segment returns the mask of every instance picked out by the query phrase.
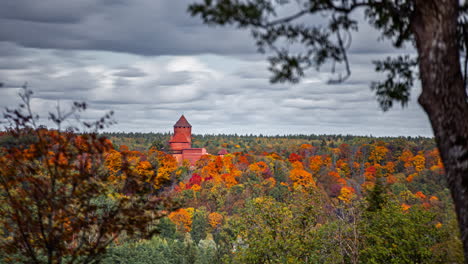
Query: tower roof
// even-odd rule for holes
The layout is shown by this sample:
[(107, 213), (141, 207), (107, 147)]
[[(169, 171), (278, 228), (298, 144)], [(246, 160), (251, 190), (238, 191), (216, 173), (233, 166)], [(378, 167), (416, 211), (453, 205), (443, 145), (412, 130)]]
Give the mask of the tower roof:
[(226, 149), (221, 149), (218, 153), (218, 155), (227, 155), (228, 153)]
[(180, 133), (176, 133), (170, 140), (169, 142), (172, 143), (188, 143), (190, 142), (189, 138), (185, 135)]
[(191, 127), (190, 123), (187, 121), (184, 115), (182, 115), (179, 120), (175, 123), (174, 127)]

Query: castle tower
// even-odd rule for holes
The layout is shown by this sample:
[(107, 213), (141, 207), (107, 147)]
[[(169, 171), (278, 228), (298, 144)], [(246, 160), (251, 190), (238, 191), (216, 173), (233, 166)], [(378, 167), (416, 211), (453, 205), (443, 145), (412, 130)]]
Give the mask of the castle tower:
[(171, 138), (169, 142), (171, 150), (174, 151), (180, 151), (184, 149), (188, 149), (191, 148), (191, 130), (192, 126), (190, 124), (183, 115), (182, 115), (179, 120), (175, 123), (174, 128), (174, 134)]

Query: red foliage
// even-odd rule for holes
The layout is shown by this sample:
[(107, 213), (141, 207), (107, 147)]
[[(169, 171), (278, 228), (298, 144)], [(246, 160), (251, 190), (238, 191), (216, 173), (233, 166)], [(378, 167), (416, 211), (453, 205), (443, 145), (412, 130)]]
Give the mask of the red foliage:
[(288, 158), (291, 163), (293, 163), (297, 161), (302, 162), (302, 157), (299, 155), (295, 153), (291, 153), (289, 156), (289, 158)]
[(193, 176), (189, 179), (189, 183), (190, 185), (194, 185), (196, 184), (201, 185), (202, 180), (203, 180), (201, 176), (199, 174), (195, 173), (191, 175)]

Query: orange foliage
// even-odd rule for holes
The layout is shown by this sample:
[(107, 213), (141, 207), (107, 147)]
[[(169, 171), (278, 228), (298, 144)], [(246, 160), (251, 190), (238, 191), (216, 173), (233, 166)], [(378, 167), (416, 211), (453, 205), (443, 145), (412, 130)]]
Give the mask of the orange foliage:
[(217, 157), (213, 160), (212, 158), (201, 170), (201, 175), (203, 179), (215, 179), (216, 183), (220, 183), (222, 179), (221, 180), (220, 174), (223, 168), (223, 162), (221, 158)]
[(381, 162), (386, 156), (389, 151), (385, 146), (375, 146), (371, 152), (369, 158), (369, 160), (374, 162), (374, 164), (377, 164)]
[(239, 161), (238, 163), (240, 164), (244, 164), (248, 166), (250, 164), (246, 156), (241, 156), (239, 157)]
[(137, 171), (138, 175), (142, 176), (148, 181), (151, 179), (154, 174), (154, 172), (151, 164), (147, 161), (140, 161), (137, 166), (136, 169), (136, 173)]
[(208, 219), (209, 223), (212, 228), (216, 228), (220, 226), (221, 225), (223, 220), (223, 216), (220, 214), (216, 212), (215, 212), (208, 214)]
[(396, 182), (397, 182), (397, 178), (392, 174), (388, 176), (387, 179), (387, 183), (392, 184)]
[(302, 186), (307, 188), (316, 186), (316, 184), (311, 174), (303, 169), (303, 166), (301, 162), (296, 161), (292, 164), (293, 168), (290, 172), (289, 178), (293, 181), (293, 185), (296, 187), (298, 186)]
[(342, 171), (345, 176), (349, 176), (351, 172), (351, 170), (348, 164), (349, 163), (344, 162), (341, 158), (340, 160), (338, 160), (336, 165), (337, 165), (338, 168)]
[(403, 211), (408, 211), (411, 207), (411, 206), (405, 203), (404, 202), (401, 206)]
[(276, 153), (272, 152), (274, 153), (269, 153), (271, 154), (267, 155), (275, 160), (282, 160), (281, 156)]
[(433, 171), (440, 171), (438, 172), (442, 174), (443, 172), (443, 165), (438, 149), (434, 149), (428, 153), (428, 157), (426, 161), (426, 164), (427, 162), (429, 168)]
[(196, 192), (200, 191), (202, 189), (200, 185), (196, 184), (192, 185), (191, 189)]
[(354, 169), (358, 169), (361, 168), (361, 164), (357, 163), (358, 162), (353, 162), (353, 167)]
[(414, 166), (416, 171), (418, 172), (422, 171), (425, 167), (425, 157), (421, 154), (417, 154), (419, 155), (414, 156), (412, 160)]
[(330, 156), (326, 156), (323, 161), (323, 163), (326, 167), (330, 168), (332, 163), (331, 157)]
[(366, 180), (370, 181), (374, 181), (376, 176), (377, 171), (375, 167), (374, 166), (370, 166), (366, 168), (365, 171), (364, 175)]
[(346, 180), (342, 178), (341, 178), (339, 173), (335, 171), (330, 171), (328, 174), (328, 175), (333, 181), (342, 185), (345, 185), (346, 184)]
[(310, 150), (314, 147), (312, 145), (308, 144), (303, 144), (299, 147), (302, 149)]
[(262, 186), (263, 185), (268, 188), (273, 188), (276, 184), (276, 180), (272, 177), (270, 177), (266, 179), (262, 182)]
[(387, 162), (387, 163), (384, 168), (387, 172), (389, 174), (391, 174), (395, 172), (395, 164), (392, 162)]
[(412, 173), (414, 174), (410, 174), (406, 179), (407, 182), (412, 182), (414, 178), (417, 174), (418, 173)]
[(119, 149), (120, 152), (128, 152), (129, 150), (129, 148), (125, 145), (121, 145)]
[(221, 175), (223, 180), (226, 185), (227, 188), (231, 188), (233, 186), (237, 185), (238, 183), (234, 175), (229, 173), (226, 173)]
[(106, 158), (105, 162), (108, 169), (110, 173), (111, 180), (115, 180), (122, 167), (122, 157), (121, 153), (115, 150), (111, 150), (106, 156)]
[(419, 191), (415, 193), (415, 196), (421, 199), (426, 199), (426, 195), (425, 195), (420, 191)]
[(338, 148), (332, 148), (331, 150), (334, 155), (339, 156), (341, 152), (342, 151)]
[(322, 156), (318, 155), (310, 157), (309, 162), (309, 167), (314, 175), (317, 175), (319, 172), (323, 164)]
[(412, 162), (413, 156), (412, 152), (408, 150), (403, 151), (403, 152), (399, 158), (399, 160), (403, 162), (406, 169), (412, 166)]
[(261, 161), (260, 162), (254, 163), (250, 165), (249, 166), (249, 170), (257, 174), (259, 174), (263, 173), (268, 169), (268, 165), (265, 162)]
[(178, 230), (184, 232), (190, 232), (192, 223), (192, 217), (188, 210), (181, 208), (176, 211), (169, 214), (169, 219), (176, 225)]

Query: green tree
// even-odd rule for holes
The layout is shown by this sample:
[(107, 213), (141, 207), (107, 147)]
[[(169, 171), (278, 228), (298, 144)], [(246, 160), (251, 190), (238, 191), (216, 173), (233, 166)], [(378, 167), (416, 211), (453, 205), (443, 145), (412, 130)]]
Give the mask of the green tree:
[[(357, 15), (363, 14), (364, 20), (381, 32), (381, 38), (389, 40), (395, 48), (401, 48), (405, 45), (413, 46), (417, 52), (416, 57), (402, 55), (375, 62), (376, 71), (386, 73), (386, 79), (371, 85), (383, 110), (387, 110), (397, 101), (404, 106), (409, 102), (410, 90), (416, 78), (420, 79), (422, 86), (419, 102), (428, 115), (445, 168), (447, 180), (454, 200), (463, 242), (465, 255), (468, 255), (468, 183), (465, 179), (468, 172), (468, 124), (465, 119), (468, 115), (467, 89), (468, 83), (468, 2), (457, 0), (300, 0), (296, 1), (242, 0), (204, 0), (203, 3), (190, 4), (189, 11), (193, 16), (200, 16), (205, 23), (212, 25), (233, 25), (242, 29), (249, 29), (260, 52), (272, 51), (273, 55), (269, 56), (270, 70), (273, 74), (271, 82), (298, 82), (308, 68), (320, 66), (329, 61), (343, 64), (344, 72), (328, 82), (333, 83), (345, 81), (351, 73), (346, 50), (350, 43), (349, 32), (358, 30)], [(329, 19), (317, 24), (304, 23), (306, 16), (328, 15)], [(292, 51), (286, 47), (295, 45), (303, 47)], [(298, 11), (283, 16), (289, 9)]]
[(206, 211), (201, 209), (198, 209), (194, 211), (193, 215), (192, 228), (190, 232), (192, 238), (197, 245), (199, 243), (198, 242), (206, 237), (206, 231), (208, 226), (207, 215)]
[(380, 178), (377, 178), (374, 186), (366, 198), (368, 205), (367, 210), (373, 212), (375, 212), (381, 210), (382, 208), (386, 203), (388, 197), (387, 196), (387, 192), (386, 187), (382, 181), (384, 179)]
[(290, 204), (278, 202), (271, 197), (260, 197), (249, 201), (239, 223), (241, 239), (238, 246), (239, 252), (236, 252), (236, 260), (240, 263), (316, 263), (319, 256), (317, 252), (320, 242), (317, 227), (319, 215), (319, 206), (313, 203), (313, 199), (308, 194), (302, 193), (297, 193)]
[(433, 263), (434, 254), (431, 248), (441, 240), (440, 232), (437, 228), (434, 220), (435, 214), (418, 206), (414, 206), (405, 212), (397, 202), (389, 202), (383, 206), (380, 210), (374, 211), (367, 211), (364, 216), (366, 220), (361, 222), (363, 226), (364, 245), (360, 253), (361, 261), (365, 263)]

